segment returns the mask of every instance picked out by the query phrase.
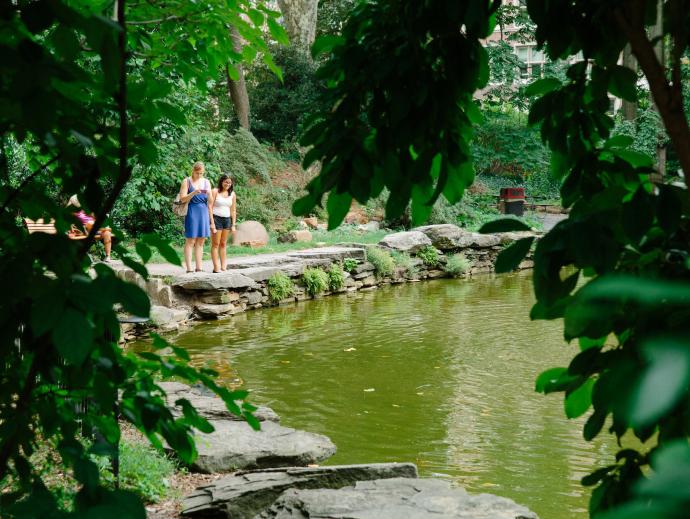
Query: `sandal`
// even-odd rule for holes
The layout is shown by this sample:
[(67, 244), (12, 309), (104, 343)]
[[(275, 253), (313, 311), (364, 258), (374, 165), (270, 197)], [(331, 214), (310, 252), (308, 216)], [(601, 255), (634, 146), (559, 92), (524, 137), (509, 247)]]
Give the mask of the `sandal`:
[(195, 271), (191, 270), (186, 270), (186, 273), (192, 273)]
[(222, 271), (214, 270), (213, 269), (212, 273), (219, 273)]

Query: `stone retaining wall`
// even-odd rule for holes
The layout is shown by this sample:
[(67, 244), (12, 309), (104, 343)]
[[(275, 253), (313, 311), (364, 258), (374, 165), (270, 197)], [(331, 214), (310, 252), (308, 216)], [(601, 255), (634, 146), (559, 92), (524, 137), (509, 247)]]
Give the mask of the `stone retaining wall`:
[[(391, 252), (408, 253), (411, 257), (406, 266), (397, 266), (391, 275), (382, 276), (377, 273), (374, 265), (367, 260), (367, 248), (353, 243), (278, 254), (269, 254), (232, 258), (228, 262), (228, 270), (221, 273), (189, 273), (173, 276), (152, 274), (147, 282), (132, 270), (122, 267), (116, 267), (121, 277), (142, 287), (150, 297), (152, 305), (151, 318), (155, 326), (163, 330), (173, 330), (191, 320), (221, 319), (249, 310), (281, 304), (288, 304), (312, 298), (306, 290), (301, 278), (305, 269), (311, 267), (327, 269), (336, 263), (342, 265), (346, 259), (356, 261), (356, 266), (346, 273), (344, 287), (334, 292), (323, 292), (316, 297), (361, 290), (373, 290), (381, 285), (450, 277), (444, 268), (450, 255), (461, 253), (470, 261), (470, 268), (461, 277), (491, 272), (498, 254), (509, 244), (533, 233), (505, 233), (485, 235), (466, 231), (454, 225), (445, 224), (420, 227), (411, 231), (389, 234), (379, 242), (378, 247)], [(283, 272), (295, 282), (295, 295), (281, 301), (271, 301), (266, 281), (278, 272)], [(428, 267), (416, 254), (430, 247), (436, 248), (439, 261), (438, 266)], [(143, 329), (132, 325), (123, 325), (124, 339), (131, 340)], [(525, 259), (519, 268), (532, 268), (531, 259)]]

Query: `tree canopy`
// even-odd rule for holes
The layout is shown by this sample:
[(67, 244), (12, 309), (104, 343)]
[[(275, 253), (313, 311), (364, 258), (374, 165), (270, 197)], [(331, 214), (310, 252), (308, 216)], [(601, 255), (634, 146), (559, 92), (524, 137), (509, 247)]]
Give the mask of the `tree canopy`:
[[(563, 319), (565, 339), (580, 346), (569, 366), (546, 371), (536, 381), (538, 392), (563, 392), (566, 415), (571, 418), (590, 413), (582, 434), (589, 441), (606, 428), (619, 439), (633, 433), (644, 445), (620, 450), (615, 460), (583, 479), (583, 484), (595, 486), (590, 503), (590, 515), (605, 518), (685, 517), (689, 500), (686, 490), (690, 484), (690, 393), (690, 189), (690, 133), (683, 95), (683, 78), (687, 73), (690, 26), (690, 3), (685, 0), (650, 1), (529, 0), (525, 2), (538, 42), (552, 60), (571, 60), (564, 78), (548, 77), (532, 83), (525, 93), (531, 98), (528, 122), (537, 127), (551, 151), (551, 174), (562, 182), (561, 198), (570, 216), (537, 242), (534, 254), (534, 289), (537, 301), (530, 314), (533, 319)], [(362, 203), (388, 188), (387, 214), (398, 215), (411, 202), (414, 222), (422, 222), (439, 195), (455, 203), (473, 179), (469, 143), (479, 110), (471, 95), (487, 83), (489, 63), (481, 41), (493, 31), (500, 2), (479, 0), (467, 2), (383, 0), (358, 4), (339, 36), (317, 39), (312, 51), (329, 56), (319, 73), (329, 84), (326, 109), (312, 118), (301, 143), (312, 146), (304, 162), (322, 161), (321, 174), (308, 185), (308, 194), (293, 205), (297, 214), (306, 213), (326, 196), (330, 228), (339, 225), (353, 198)], [(664, 183), (652, 184), (653, 159), (635, 149), (632, 137), (610, 134), (615, 124), (609, 112), (610, 96), (636, 101), (637, 72), (617, 64), (626, 44), (632, 49), (682, 170)], [(517, 266), (533, 244), (529, 237), (505, 249), (496, 264), (505, 272)], [(486, 232), (521, 227), (510, 221), (486, 225)], [(662, 36), (649, 36), (660, 15)], [(664, 60), (654, 49), (661, 40), (667, 50)]]

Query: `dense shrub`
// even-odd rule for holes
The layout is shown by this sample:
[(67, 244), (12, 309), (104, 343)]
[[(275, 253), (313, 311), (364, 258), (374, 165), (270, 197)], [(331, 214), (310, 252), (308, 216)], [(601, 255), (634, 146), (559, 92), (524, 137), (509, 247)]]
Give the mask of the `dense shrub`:
[(252, 131), (258, 139), (283, 147), (291, 148), (291, 143), (296, 141), (303, 122), (319, 103), (319, 92), (323, 87), (315, 75), (316, 64), (294, 47), (277, 47), (272, 50), (275, 63), (283, 69), (283, 79), (282, 83), (263, 63), (256, 65), (248, 71), (248, 92), (250, 100), (250, 123)]
[(376, 275), (380, 277), (388, 276), (392, 274), (395, 266), (394, 260), (389, 252), (378, 247), (374, 246), (369, 246), (367, 249), (367, 260), (374, 266)]
[(267, 286), (268, 296), (271, 301), (277, 302), (293, 296), (295, 287), (291, 278), (282, 272), (275, 272), (267, 281)]
[(471, 263), (462, 253), (458, 253), (450, 256), (447, 261), (444, 267), (444, 270), (451, 275), (455, 277), (459, 276), (467, 272), (471, 268)]
[[(166, 134), (161, 135), (162, 145), (159, 152), (160, 160), (154, 166), (144, 167), (136, 166), (132, 177), (121, 194), (111, 216), (118, 225), (132, 235), (155, 232), (167, 238), (182, 238), (182, 221), (172, 213), (171, 203), (179, 189), (181, 180), (190, 174), (192, 162), (202, 160), (206, 165), (206, 176), (214, 186), (220, 174), (225, 171), (233, 177), (238, 195), (238, 216), (240, 220), (255, 219), (267, 225), (273, 221), (275, 214), (271, 209), (278, 204), (281, 213), (286, 212), (291, 202), (280, 190), (265, 189), (252, 198), (253, 191), (245, 188), (251, 182), (270, 183), (270, 173), (284, 166), (276, 154), (261, 144), (247, 130), (241, 129), (232, 134), (226, 131), (208, 131), (201, 127), (192, 127), (174, 137)], [(281, 199), (271, 201), (271, 197)]]
[(428, 267), (435, 267), (439, 265), (439, 257), (438, 252), (432, 245), (428, 245), (417, 251), (416, 256)]
[(327, 272), (328, 278), (328, 284), (331, 291), (335, 291), (340, 290), (344, 286), (345, 282), (344, 272), (342, 267), (338, 264), (333, 264)]
[(306, 268), (303, 273), (302, 279), (306, 289), (307, 293), (313, 296), (325, 291), (329, 286), (329, 275), (323, 270), (316, 268)]

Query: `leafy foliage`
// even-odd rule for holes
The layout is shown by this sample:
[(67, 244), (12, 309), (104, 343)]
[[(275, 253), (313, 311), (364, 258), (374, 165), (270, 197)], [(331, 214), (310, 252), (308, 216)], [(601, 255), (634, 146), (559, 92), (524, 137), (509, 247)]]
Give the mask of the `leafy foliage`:
[(376, 246), (369, 246), (367, 249), (367, 260), (374, 266), (376, 275), (380, 277), (390, 276), (393, 272), (395, 265), (392, 255), (388, 251)]
[(313, 296), (317, 295), (327, 290), (329, 286), (329, 275), (323, 270), (316, 268), (306, 268), (303, 273), (302, 278), (307, 293)]
[(317, 77), (315, 63), (299, 49), (291, 47), (289, 48), (276, 48), (273, 53), (277, 64), (283, 70), (283, 76), (281, 81), (265, 66), (259, 66), (249, 70), (247, 75), (251, 79), (248, 89), (251, 105), (250, 123), (252, 131), (257, 138), (285, 148), (291, 143), (295, 142), (309, 113), (319, 108), (320, 94), (324, 87)]
[[(683, 59), (689, 44), (690, 6), (687, 0), (662, 1), (664, 40), (672, 44), (667, 71), (657, 58), (646, 30), (656, 22), (657, 1), (599, 2), (526, 0), (537, 41), (551, 61), (560, 63), (581, 55), (583, 60), (567, 65), (565, 75), (558, 73), (529, 85), (524, 94), (534, 98), (528, 118), (550, 150), (550, 173), (561, 182), (560, 195), (570, 215), (538, 242), (534, 255), (534, 288), (537, 301), (530, 314), (535, 319), (563, 318), (566, 340), (578, 340), (581, 349), (568, 366), (547, 371), (537, 379), (537, 390), (564, 393), (565, 414), (570, 418), (589, 414), (583, 432), (587, 441), (597, 437), (610, 419), (610, 431), (618, 438), (631, 433), (642, 442), (638, 448), (620, 450), (614, 463), (584, 478), (583, 483), (595, 486), (590, 503), (591, 516), (613, 518), (684, 517), (690, 504), (689, 494), (671, 481), (686, 481), (690, 406), (690, 244), (690, 128), (684, 106)], [(342, 38), (325, 40), (314, 47), (331, 53), (322, 73), (331, 83), (333, 113), (323, 113), (303, 135), (303, 142), (314, 146), (304, 161), (323, 160), (322, 174), (309, 185), (309, 194), (293, 207), (297, 213), (305, 212), (328, 192), (329, 225), (339, 224), (352, 196), (362, 203), (388, 187), (387, 216), (398, 217), (412, 198), (413, 222), (426, 218), (436, 194), (455, 189), (448, 201), (456, 203), (469, 176), (457, 175), (453, 169), (468, 161), (467, 138), (457, 112), (468, 106), (465, 93), (484, 85), (485, 55), (471, 51), (494, 22), (486, 2), (405, 3), (384, 1), (358, 5), (343, 29)], [(617, 62), (627, 43), (638, 60), (684, 176), (685, 187), (650, 184), (652, 158), (633, 148), (633, 138), (611, 134), (615, 123), (609, 115), (609, 94), (628, 100), (637, 100), (637, 75)], [(433, 44), (444, 40), (436, 31), (449, 23), (448, 33), (467, 39), (451, 46), (470, 59), (447, 66), (448, 57)], [(500, 270), (511, 270), (532, 247), (530, 238), (514, 243), (500, 255)], [(454, 73), (459, 70), (465, 82), (459, 83)], [(346, 152), (335, 144), (347, 141)]]
[(439, 258), (438, 251), (432, 246), (428, 245), (416, 252), (416, 256), (421, 259), (424, 264), (428, 267), (435, 267), (439, 265)]
[[(323, 195), (328, 191), (329, 228), (334, 228), (343, 220), (353, 198), (363, 204), (386, 188), (390, 191), (387, 210), (390, 217), (400, 216), (412, 197), (412, 220), (416, 223), (426, 219), (434, 202), (441, 193), (452, 203), (457, 202), (474, 177), (468, 143), (472, 133), (472, 123), (479, 120), (478, 109), (471, 97), (474, 90), (485, 85), (488, 79), (488, 59), (479, 39), (491, 33), (495, 21), (492, 15), (498, 4), (443, 2), (434, 5), (434, 14), (423, 4), (413, 4), (400, 0), (384, 0), (374, 3), (356, 4), (339, 37), (323, 36), (314, 44), (313, 53), (327, 53), (330, 58), (318, 71), (329, 87), (324, 94), (325, 109), (311, 119), (300, 144), (313, 147), (305, 156), (304, 167), (319, 159), (322, 163), (321, 173), (307, 186), (308, 194), (293, 205), (294, 214), (306, 214), (322, 202)], [(431, 112), (425, 106), (432, 98), (435, 105)], [(391, 56), (404, 56), (404, 66), (397, 60)], [(371, 58), (375, 55), (388, 57), (386, 61)]]
[(345, 272), (351, 273), (356, 268), (359, 263), (356, 259), (352, 258), (345, 258), (343, 261), (343, 268)]
[(458, 253), (450, 256), (444, 266), (444, 270), (452, 276), (457, 277), (462, 275), (469, 271), (471, 267), (471, 262), (462, 253)]
[(333, 264), (327, 272), (328, 278), (328, 286), (331, 291), (337, 291), (343, 288), (345, 281), (344, 272), (342, 267), (338, 264)]
[[(247, 52), (267, 52), (261, 26), (278, 15), (261, 4), (241, 0), (231, 5), (219, 0), (174, 5), (118, 2), (114, 21), (112, 2), (44, 1), (3, 3), (0, 9), (0, 53), (0, 177), (7, 188), (0, 197), (0, 273), (6, 281), (5, 308), (0, 317), (0, 347), (2, 354), (0, 405), (0, 480), (10, 477), (19, 483), (18, 491), (0, 495), (3, 517), (59, 517), (59, 505), (28, 460), (40, 441), (55, 443), (65, 470), (72, 473), (80, 486), (71, 508), (77, 516), (111, 516), (145, 517), (140, 499), (130, 491), (105, 489), (91, 454), (112, 455), (120, 435), (119, 419), (132, 423), (158, 448), (165, 442), (186, 462), (197, 455), (191, 430), (212, 431), (212, 427), (183, 399), (184, 416), (174, 418), (156, 381), (171, 377), (205, 385), (224, 400), (229, 410), (256, 425), (244, 391), (230, 391), (216, 384), (214, 371), (190, 367), (186, 351), (172, 346), (172, 355), (124, 352), (117, 344), (120, 333), (115, 307), (134, 315), (149, 316), (149, 299), (141, 289), (120, 279), (106, 264), (90, 265), (87, 252), (136, 168), (147, 168), (160, 159), (157, 139), (163, 130), (185, 124), (186, 118), (170, 94), (180, 82), (204, 90), (208, 81), (218, 77), (219, 65), (237, 63), (245, 57), (234, 52), (227, 36), (227, 24), (236, 25), (245, 37)], [(179, 258), (159, 235), (143, 236), (136, 249), (141, 261), (117, 246), (125, 264), (146, 278), (145, 262), (156, 248), (168, 259), (179, 264)], [(94, 229), (84, 241), (69, 240), (66, 233), (75, 217), (63, 202), (76, 192), (85, 210), (96, 214)], [(30, 234), (17, 223), (17, 216), (53, 220), (58, 234)], [(80, 441), (83, 431), (98, 438), (88, 449)], [(169, 345), (160, 338), (153, 339), (157, 351)], [(121, 235), (114, 221), (109, 221), (116, 235)], [(17, 144), (23, 148), (24, 156), (16, 154)]]
[(267, 281), (267, 285), (268, 295), (271, 301), (277, 302), (293, 296), (295, 289), (292, 279), (283, 272), (275, 272)]

